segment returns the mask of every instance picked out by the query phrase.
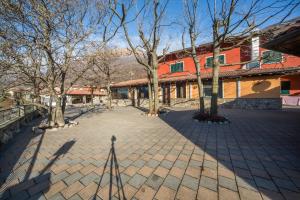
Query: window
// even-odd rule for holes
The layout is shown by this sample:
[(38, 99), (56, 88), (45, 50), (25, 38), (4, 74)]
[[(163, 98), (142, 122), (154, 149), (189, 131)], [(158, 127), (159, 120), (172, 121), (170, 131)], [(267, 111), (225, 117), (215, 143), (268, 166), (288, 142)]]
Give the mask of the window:
[(183, 70), (183, 62), (179, 62), (177, 63), (171, 64), (171, 73), (178, 72), (182, 72)]
[(279, 63), (282, 62), (282, 54), (281, 52), (271, 51), (264, 51), (262, 54), (262, 62), (265, 64), (275, 63)]
[[(209, 79), (209, 81), (203, 81), (203, 87), (204, 97), (211, 97), (212, 95), (212, 83)], [(221, 98), (222, 98), (223, 94), (222, 87), (222, 82), (220, 79), (219, 83), (218, 92), (218, 97)]]
[[(205, 65), (207, 68), (211, 68), (213, 65), (213, 57), (207, 57), (206, 60), (206, 64)], [(225, 64), (225, 55), (220, 55), (219, 57), (219, 61), (221, 65), (224, 64)]]
[(141, 86), (143, 87), (139, 87), (138, 92), (138, 98), (149, 98), (148, 95), (148, 87), (146, 86)]
[(281, 94), (284, 95), (288, 95), (289, 94), (291, 85), (290, 81), (281, 81)]
[(128, 99), (128, 88), (112, 88), (112, 98), (115, 99)]
[(186, 84), (182, 82), (177, 82), (176, 85), (176, 97), (179, 98), (186, 98)]

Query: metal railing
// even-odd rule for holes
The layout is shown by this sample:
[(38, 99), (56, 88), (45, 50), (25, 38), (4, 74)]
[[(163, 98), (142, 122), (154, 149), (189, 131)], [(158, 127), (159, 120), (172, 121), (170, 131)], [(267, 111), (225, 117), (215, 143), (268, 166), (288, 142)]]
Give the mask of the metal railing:
[(17, 106), (12, 108), (4, 109), (0, 110), (0, 126), (7, 124), (12, 121), (24, 116), (34, 111), (35, 109), (35, 107), (31, 105), (24, 105), (22, 106)]

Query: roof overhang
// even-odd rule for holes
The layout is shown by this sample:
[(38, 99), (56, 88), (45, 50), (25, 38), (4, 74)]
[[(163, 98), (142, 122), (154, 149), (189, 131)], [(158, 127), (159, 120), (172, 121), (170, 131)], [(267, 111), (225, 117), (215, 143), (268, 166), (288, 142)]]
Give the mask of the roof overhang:
[(278, 51), (289, 54), (297, 56), (300, 56), (300, 29), (298, 28), (292, 31), (282, 34), (278, 36), (266, 43), (262, 45), (262, 47), (268, 49)]

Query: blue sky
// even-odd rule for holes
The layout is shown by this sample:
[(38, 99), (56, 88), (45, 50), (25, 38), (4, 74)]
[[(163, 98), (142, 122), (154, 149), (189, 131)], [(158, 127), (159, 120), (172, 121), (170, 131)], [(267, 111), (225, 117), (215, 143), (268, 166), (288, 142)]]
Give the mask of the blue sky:
[[(182, 48), (182, 44), (181, 40), (182, 36), (184, 20), (183, 8), (183, 0), (169, 0), (169, 2), (166, 11), (165, 24), (173, 24), (170, 26), (166, 26), (163, 30), (161, 36), (161, 40), (160, 51), (166, 46), (170, 46), (169, 51), (177, 50)], [(211, 41), (211, 20), (208, 13), (207, 4), (206, 0), (200, 0), (200, 6), (198, 14), (200, 37), (196, 44), (199, 44)], [(137, 44), (139, 41), (138, 35), (136, 31), (136, 21), (129, 24), (128, 23), (129, 33), (133, 39), (133, 41)], [(287, 10), (282, 12), (269, 20), (259, 28), (263, 28), (272, 24), (277, 23), (280, 19), (287, 14)], [(113, 40), (113, 45), (122, 48), (127, 47), (127, 43), (124, 39), (122, 32)], [(278, 9), (277, 7), (275, 8), (271, 8), (262, 13), (254, 19), (258, 22), (263, 20), (271, 14), (275, 14)], [(236, 10), (237, 12), (241, 12), (248, 9), (250, 3), (251, 5), (251, 0), (240, 0)], [(260, 7), (267, 5), (282, 5), (276, 0), (264, 0), (260, 5)], [(287, 19), (291, 19), (300, 16), (300, 7), (298, 6), (290, 15)], [(131, 15), (139, 9), (140, 5), (144, 3), (144, 0), (138, 0), (135, 10), (131, 10)], [(143, 21), (147, 25), (147, 17), (142, 17), (137, 20)], [(220, 7), (220, 0), (216, 0), (217, 2), (217, 7)], [(189, 46), (188, 41), (186, 41), (186, 46)], [(215, 1), (209, 0), (211, 4)]]

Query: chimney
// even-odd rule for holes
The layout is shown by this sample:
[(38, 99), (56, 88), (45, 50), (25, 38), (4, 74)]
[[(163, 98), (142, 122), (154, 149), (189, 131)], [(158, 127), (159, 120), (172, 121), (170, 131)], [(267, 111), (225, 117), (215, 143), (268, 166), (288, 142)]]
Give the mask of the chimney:
[(259, 36), (256, 36), (252, 38), (251, 49), (251, 60), (254, 61), (254, 60), (258, 60), (259, 56), (259, 51), (260, 41)]

